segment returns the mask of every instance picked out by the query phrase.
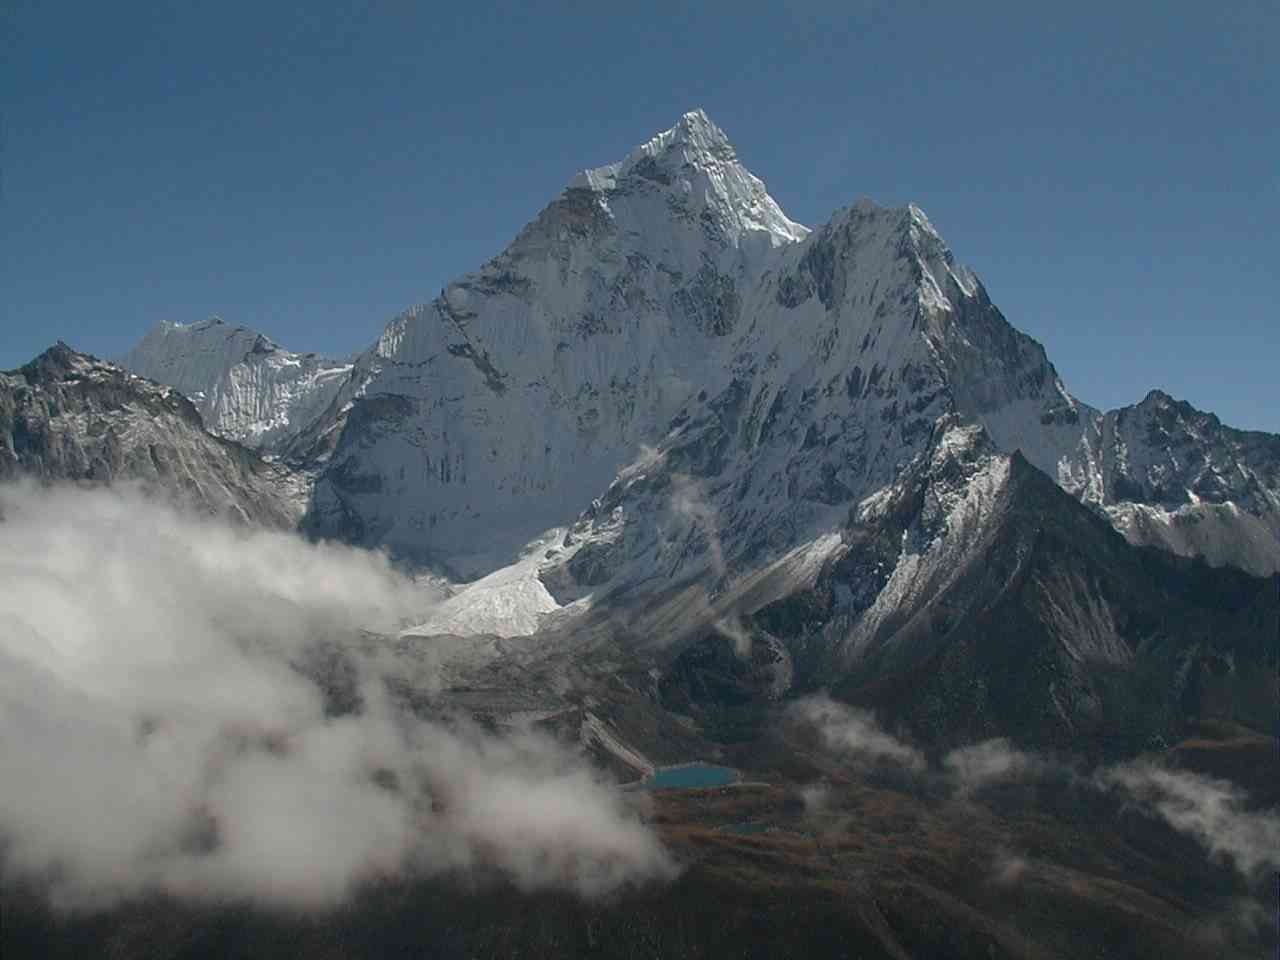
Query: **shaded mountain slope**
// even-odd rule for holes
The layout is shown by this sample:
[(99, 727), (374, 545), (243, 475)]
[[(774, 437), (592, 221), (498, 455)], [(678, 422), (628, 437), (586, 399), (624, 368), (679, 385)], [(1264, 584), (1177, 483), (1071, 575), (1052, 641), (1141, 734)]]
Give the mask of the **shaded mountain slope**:
[(1016, 454), (984, 532), (967, 550), (947, 558), (947, 576), (870, 631), (853, 628), (836, 647), (846, 672), (837, 688), (845, 698), (871, 706), (915, 731), (926, 742), (939, 744), (1002, 735), (1031, 743), (1126, 752), (1177, 740), (1192, 721), (1214, 717), (1265, 730), (1276, 708), (1274, 639), (1280, 632), (1280, 594), (1274, 582), (1127, 544), (1097, 516), (1085, 510)]

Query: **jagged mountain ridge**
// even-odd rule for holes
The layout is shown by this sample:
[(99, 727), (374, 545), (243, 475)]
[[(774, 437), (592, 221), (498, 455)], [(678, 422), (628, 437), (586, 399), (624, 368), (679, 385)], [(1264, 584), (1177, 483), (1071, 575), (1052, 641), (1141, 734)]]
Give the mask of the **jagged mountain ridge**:
[(353, 366), (312, 353), (301, 354), (288, 351), (266, 337), (243, 326), (233, 326), (214, 318), (186, 325), (165, 321), (154, 327), (119, 363), (140, 376), (177, 388), (193, 401), (210, 431), (264, 452), (273, 452), (277, 445), (290, 439), (324, 412)]
[[(1262, 434), (1243, 434), (1156, 393), (1137, 406), (1104, 414), (1071, 396), (1039, 344), (1007, 323), (974, 275), (960, 267), (919, 208), (887, 210), (862, 200), (813, 232), (791, 221), (740, 162), (724, 134), (699, 110), (614, 164), (582, 173), (497, 258), (396, 319), (338, 387), (325, 413), (281, 442), (292, 459), (324, 464), (307, 516), (310, 530), (445, 563), (464, 578), (500, 567), (546, 528), (566, 523), (618, 480), (627, 483), (664, 457), (703, 512), (714, 510), (725, 553), (749, 565), (820, 536), (847, 507), (885, 487), (920, 450), (939, 415), (955, 413), (984, 427), (1001, 451), (1018, 451), (1077, 498), (1106, 515), (1128, 539), (1265, 573), (1280, 567), (1280, 441)], [(706, 448), (721, 464), (678, 463)], [(617, 524), (611, 515), (601, 536), (613, 543)]]
[(843, 698), (875, 708), (884, 721), (901, 723), (927, 744), (946, 744), (1011, 734), (1021, 742), (1076, 749), (1100, 742), (1108, 751), (1132, 752), (1181, 737), (1190, 718), (1214, 717), (1262, 729), (1275, 708), (1273, 639), (1280, 623), (1275, 583), (1126, 543), (1098, 514), (1083, 507), (1019, 454), (1000, 454), (980, 427), (950, 427), (885, 496), (851, 519), (842, 546), (809, 588), (759, 612), (752, 624), (783, 634), (809, 684), (831, 682)]
[(25, 366), (0, 375), (0, 482), (28, 478), (44, 483), (69, 482), (101, 485), (130, 480), (199, 512), (223, 516), (241, 523), (287, 529), (296, 528), (307, 495), (304, 480), (285, 468), (265, 461), (248, 448), (208, 433), (193, 403), (174, 388), (145, 380), (117, 366), (77, 352), (60, 342)]
[[(853, 508), (831, 531), (741, 575), (716, 576), (714, 548), (699, 535), (682, 541), (679, 562), (700, 572), (685, 579), (640, 576), (609, 566), (611, 550), (628, 557), (627, 537), (644, 524), (615, 522), (616, 539), (599, 551), (595, 542), (571, 543), (593, 519), (571, 531), (567, 561), (543, 575), (564, 600), (573, 597), (572, 586), (595, 578), (595, 604), (568, 608), (545, 629), (636, 657), (635, 682), (668, 711), (694, 718), (705, 737), (752, 741), (772, 724), (770, 705), (822, 687), (855, 704), (874, 709), (884, 722), (938, 748), (1003, 735), (1030, 746), (1124, 754), (1183, 737), (1190, 721), (1215, 718), (1262, 730), (1275, 710), (1273, 637), (1280, 624), (1277, 583), (1126, 542), (1101, 515), (1069, 495), (1020, 455), (999, 453), (985, 429), (953, 415), (941, 418), (921, 451), (893, 483)], [(620, 484), (614, 490), (623, 509), (642, 511), (643, 499)]]

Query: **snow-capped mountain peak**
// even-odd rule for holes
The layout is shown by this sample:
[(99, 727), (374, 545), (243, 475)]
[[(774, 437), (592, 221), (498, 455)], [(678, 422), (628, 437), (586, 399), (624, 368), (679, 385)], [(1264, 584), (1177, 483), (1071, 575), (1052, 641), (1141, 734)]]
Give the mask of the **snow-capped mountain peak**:
[(683, 115), (675, 125), (634, 149), (624, 160), (579, 173), (569, 184), (569, 189), (586, 189), (601, 196), (607, 205), (611, 193), (625, 192), (637, 179), (661, 186), (669, 206), (676, 210), (714, 220), (732, 246), (739, 246), (745, 238), (755, 235), (766, 238), (771, 248), (798, 241), (809, 233), (808, 228), (789, 219), (769, 194), (764, 184), (740, 163), (734, 148), (723, 131), (699, 108)]

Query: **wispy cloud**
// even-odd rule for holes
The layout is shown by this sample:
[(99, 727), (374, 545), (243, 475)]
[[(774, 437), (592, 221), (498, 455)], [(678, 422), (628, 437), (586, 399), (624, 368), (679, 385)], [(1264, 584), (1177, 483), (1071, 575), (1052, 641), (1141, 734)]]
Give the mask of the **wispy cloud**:
[(826, 748), (849, 757), (869, 761), (887, 761), (914, 771), (922, 771), (925, 767), (924, 757), (919, 751), (882, 730), (871, 714), (836, 701), (824, 694), (802, 698), (789, 709), (792, 717), (813, 727), (818, 733)]
[(1253, 877), (1266, 870), (1280, 869), (1280, 810), (1253, 811), (1247, 810), (1245, 793), (1233, 784), (1186, 771), (1171, 770), (1146, 761), (1135, 761), (1106, 769), (1097, 774), (1100, 785), (1119, 788), (1144, 807), (1162, 818), (1172, 827), (1197, 839), (1211, 854), (1231, 861), (1242, 875)]
[(719, 519), (717, 509), (705, 499), (699, 481), (683, 474), (672, 474), (671, 508), (704, 536), (713, 574), (717, 580), (723, 579), (727, 571), (719, 529)]
[(1043, 768), (1043, 763), (1039, 758), (1015, 748), (1008, 739), (999, 738), (985, 741), (953, 750), (942, 759), (943, 767), (959, 793), (966, 796), (983, 786), (992, 783), (1017, 779), (1032, 775)]
[[(525, 888), (556, 886), (591, 895), (670, 871), (666, 854), (618, 793), (600, 783), (577, 755), (533, 733), (498, 737), (459, 723), (428, 722), (401, 709), (387, 692), (388, 657), (367, 658), (347, 642), (363, 629), (393, 630), (436, 599), (397, 574), (381, 554), (193, 520), (125, 492), (2, 488), (0, 496), (0, 825), (5, 875), (43, 883), (58, 903), (108, 903), (153, 890), (201, 899), (253, 899), (304, 906), (333, 904), (368, 879), (475, 869), (501, 872)], [(346, 709), (335, 709), (314, 653), (322, 643), (336, 647), (350, 693)]]
[(1012, 886), (1021, 883), (1032, 868), (1032, 862), (1025, 857), (1009, 850), (1002, 848), (997, 850), (993, 859), (992, 870), (992, 880), (1000, 886)]

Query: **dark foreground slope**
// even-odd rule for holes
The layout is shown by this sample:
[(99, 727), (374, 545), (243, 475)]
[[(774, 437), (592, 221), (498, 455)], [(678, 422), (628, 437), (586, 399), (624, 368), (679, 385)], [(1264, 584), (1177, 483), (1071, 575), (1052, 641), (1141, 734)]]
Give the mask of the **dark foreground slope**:
[(1080, 777), (1058, 771), (1033, 782), (1005, 784), (960, 799), (934, 774), (905, 779), (871, 771), (840, 773), (793, 741), (785, 764), (804, 779), (826, 767), (826, 781), (819, 790), (760, 785), (658, 794), (651, 820), (686, 866), (678, 880), (597, 904), (553, 893), (526, 893), (465, 877), (428, 884), (388, 883), (367, 890), (347, 907), (324, 914), (288, 915), (233, 905), (201, 908), (156, 900), (89, 915), (58, 915), (25, 898), (7, 894), (1, 944), (4, 957), (245, 958), (265, 956), (331, 958), (433, 957), (766, 958), (1023, 958), (1240, 958), (1261, 956), (1275, 947), (1275, 930), (1257, 904), (1267, 884), (1243, 879), (1225, 862), (1212, 862), (1195, 842)]

